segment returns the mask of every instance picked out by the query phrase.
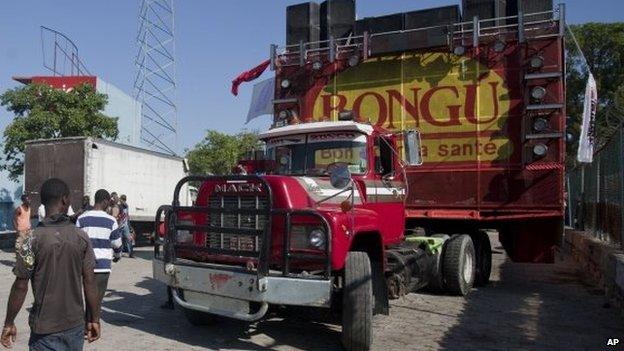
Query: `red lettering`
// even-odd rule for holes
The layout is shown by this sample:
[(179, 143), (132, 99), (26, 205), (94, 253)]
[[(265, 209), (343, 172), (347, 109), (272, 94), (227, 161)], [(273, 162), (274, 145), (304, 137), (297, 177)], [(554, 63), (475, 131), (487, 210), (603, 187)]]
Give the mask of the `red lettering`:
[(408, 101), (399, 91), (395, 90), (387, 90), (388, 96), (389, 123), (388, 126), (389, 129), (394, 129), (393, 121), (394, 115), (394, 100), (398, 101), (399, 103), (405, 110), (415, 121), (415, 126), (418, 127), (419, 125), (418, 97), (418, 93), (421, 88), (413, 88), (411, 89), (414, 95), (413, 104)]
[[(323, 116), (321, 117), (321, 121), (327, 121), (331, 120), (333, 110), (334, 111), (339, 112), (344, 110), (345, 106), (347, 102), (347, 98), (345, 96), (338, 94), (333, 95), (322, 95), (323, 103)], [(334, 97), (338, 99), (337, 105), (333, 105), (332, 101), (335, 101)]]
[(478, 111), (475, 111), (477, 89), (478, 85), (476, 84), (465, 85), (466, 90), (465, 111), (466, 119), (474, 124), (482, 124), (489, 123), (493, 121), (498, 117), (499, 111), (499, 106), (497, 90), (498, 82), (490, 82), (489, 84), (492, 89), (492, 101), (494, 109), (492, 118), (480, 122), (477, 116)]
[(461, 105), (449, 105), (447, 106), (449, 113), (449, 119), (446, 121), (439, 121), (434, 118), (431, 113), (430, 106), (431, 100), (436, 92), (444, 90), (448, 90), (454, 93), (457, 98), (459, 98), (459, 94), (457, 88), (453, 86), (442, 86), (433, 88), (427, 91), (423, 96), (420, 106), (422, 118), (431, 124), (437, 126), (445, 127), (446, 126), (453, 126), (461, 124), (459, 120), (460, 115), (459, 114)]
[(379, 113), (377, 117), (377, 121), (376, 126), (383, 127), (388, 115), (387, 111), (387, 107), (384, 98), (379, 94), (375, 92), (366, 92), (356, 98), (353, 104), (353, 109), (356, 120), (361, 122), (364, 119), (361, 117), (366, 117), (367, 121), (371, 121), (371, 116), (361, 116), (361, 109), (363, 101), (368, 95), (374, 97), (377, 102)]

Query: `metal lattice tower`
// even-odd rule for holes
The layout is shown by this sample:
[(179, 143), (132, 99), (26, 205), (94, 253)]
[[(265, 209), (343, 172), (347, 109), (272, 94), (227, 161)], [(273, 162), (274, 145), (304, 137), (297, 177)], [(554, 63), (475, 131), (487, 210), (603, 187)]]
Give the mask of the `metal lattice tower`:
[(137, 72), (134, 82), (134, 97), (142, 103), (141, 139), (147, 146), (172, 154), (176, 154), (178, 125), (176, 97), (175, 39), (174, 34), (174, 15), (173, 0), (141, 0), (139, 15), (139, 24), (137, 38), (138, 51), (135, 62)]

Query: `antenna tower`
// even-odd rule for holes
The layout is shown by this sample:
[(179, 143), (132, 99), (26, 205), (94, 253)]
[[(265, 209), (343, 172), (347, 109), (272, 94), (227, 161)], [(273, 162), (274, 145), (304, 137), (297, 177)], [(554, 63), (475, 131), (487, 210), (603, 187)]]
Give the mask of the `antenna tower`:
[(141, 140), (149, 147), (172, 154), (176, 154), (178, 122), (177, 114), (176, 93), (174, 16), (173, 0), (141, 0), (138, 20), (139, 24), (137, 38), (138, 53), (135, 59), (135, 64), (137, 71), (134, 81), (134, 97), (142, 103)]

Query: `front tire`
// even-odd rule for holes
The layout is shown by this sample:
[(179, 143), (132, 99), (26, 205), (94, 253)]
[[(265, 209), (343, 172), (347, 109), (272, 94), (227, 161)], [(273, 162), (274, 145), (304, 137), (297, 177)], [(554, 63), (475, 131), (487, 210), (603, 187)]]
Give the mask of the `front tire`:
[(476, 263), (474, 246), (471, 238), (467, 235), (458, 235), (451, 238), (447, 241), (443, 255), (443, 263), (442, 267), (445, 284), (448, 292), (455, 295), (464, 296), (472, 289), (475, 279)]
[(363, 252), (350, 252), (347, 258), (345, 268), (345, 281), (343, 295), (342, 318), (342, 344), (347, 351), (366, 351), (370, 350), (372, 343), (373, 292), (372, 291), (372, 273), (370, 260), (367, 254)]

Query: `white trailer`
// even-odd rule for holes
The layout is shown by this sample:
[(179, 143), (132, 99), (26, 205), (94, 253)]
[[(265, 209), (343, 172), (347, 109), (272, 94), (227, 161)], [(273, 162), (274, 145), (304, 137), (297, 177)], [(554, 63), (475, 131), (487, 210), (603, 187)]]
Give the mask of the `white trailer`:
[[(92, 203), (96, 190), (102, 189), (127, 195), (131, 223), (137, 234), (151, 233), (156, 212), (160, 205), (171, 203), (171, 195), (178, 181), (186, 176), (186, 168), (184, 159), (174, 156), (114, 142), (88, 137), (72, 137), (68, 138), (35, 140), (26, 143), (25, 154), (25, 192), (29, 194), (35, 209), (40, 205), (39, 191), (44, 180), (55, 177), (64, 180), (70, 187), (72, 209), (80, 210), (83, 196), (88, 194)], [(188, 204), (192, 202), (189, 190), (185, 188), (182, 193), (181, 202)]]

